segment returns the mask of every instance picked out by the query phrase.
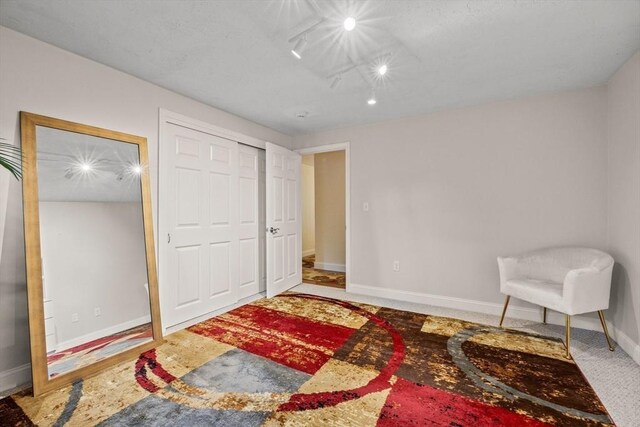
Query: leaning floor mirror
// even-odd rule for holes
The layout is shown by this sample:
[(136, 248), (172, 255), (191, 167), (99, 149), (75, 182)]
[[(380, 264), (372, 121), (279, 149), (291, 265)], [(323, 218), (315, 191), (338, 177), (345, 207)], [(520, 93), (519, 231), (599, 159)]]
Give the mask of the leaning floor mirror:
[(162, 341), (155, 260), (146, 138), (33, 114), (21, 112), (23, 163), (23, 191), (28, 300), (33, 386), (36, 396), (94, 374), (154, 347)]

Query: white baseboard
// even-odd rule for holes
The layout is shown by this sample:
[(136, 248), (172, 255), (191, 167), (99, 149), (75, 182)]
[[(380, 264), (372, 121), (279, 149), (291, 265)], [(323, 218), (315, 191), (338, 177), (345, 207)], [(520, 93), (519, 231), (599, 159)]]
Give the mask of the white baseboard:
[(150, 314), (139, 318), (135, 319), (102, 329), (85, 335), (61, 342), (58, 342), (56, 346), (56, 351), (61, 351), (107, 336), (151, 322)]
[(612, 329), (610, 322), (607, 322), (609, 329), (614, 339), (617, 343), (625, 352), (631, 356), (634, 361), (640, 365), (640, 344), (634, 342), (630, 337), (620, 330), (614, 326)]
[[(500, 316), (503, 308), (502, 304), (492, 303), (474, 300), (423, 293), (348, 283), (346, 287), (347, 293), (351, 293), (435, 306), (475, 312)], [(635, 362), (640, 364), (640, 344), (636, 343), (609, 321), (606, 322), (612, 337), (625, 352), (630, 355)], [(507, 312), (507, 317), (533, 321), (541, 321), (541, 309), (521, 307), (510, 305)], [(572, 326), (583, 329), (601, 331), (600, 319), (584, 316), (572, 316)], [(564, 325), (564, 315), (553, 311), (548, 311), (547, 323), (558, 325)]]
[(5, 396), (4, 392), (15, 389), (19, 387), (26, 387), (30, 385), (31, 381), (31, 365), (29, 363), (7, 370), (0, 372), (0, 398)]
[(315, 248), (311, 249), (310, 249), (302, 251), (302, 256), (304, 257), (312, 255), (316, 254), (315, 253)]
[(314, 268), (317, 269), (332, 271), (337, 272), (346, 272), (346, 268), (345, 264), (324, 263), (318, 262), (314, 262)]

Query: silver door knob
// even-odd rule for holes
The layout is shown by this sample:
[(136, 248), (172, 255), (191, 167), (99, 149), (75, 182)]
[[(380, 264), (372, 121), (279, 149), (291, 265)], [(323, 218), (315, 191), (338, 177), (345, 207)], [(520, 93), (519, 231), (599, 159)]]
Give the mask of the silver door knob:
[(268, 230), (270, 233), (274, 235), (278, 233), (279, 229), (279, 228), (270, 227)]

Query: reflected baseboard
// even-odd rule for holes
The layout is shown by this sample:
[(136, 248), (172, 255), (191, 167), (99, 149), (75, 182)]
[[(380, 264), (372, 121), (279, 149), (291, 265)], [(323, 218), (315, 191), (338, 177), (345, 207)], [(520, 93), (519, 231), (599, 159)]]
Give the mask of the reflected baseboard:
[[(106, 328), (75, 338), (65, 341), (57, 343), (55, 351), (57, 352), (72, 348), (82, 344), (120, 332), (151, 322), (151, 318), (149, 314), (141, 317)], [(48, 349), (49, 354), (52, 350)]]

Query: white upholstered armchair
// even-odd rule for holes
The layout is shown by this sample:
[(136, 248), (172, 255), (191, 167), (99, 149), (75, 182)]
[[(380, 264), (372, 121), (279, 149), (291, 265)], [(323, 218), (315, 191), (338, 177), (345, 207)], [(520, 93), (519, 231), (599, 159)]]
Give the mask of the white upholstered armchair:
[(608, 343), (609, 349), (613, 351), (603, 312), (609, 305), (611, 278), (614, 261), (610, 255), (599, 250), (586, 248), (547, 248), (529, 252), (516, 256), (498, 257), (500, 277), (500, 289), (506, 298), (500, 322), (502, 326), (509, 302), (512, 296), (543, 307), (543, 322), (546, 322), (546, 312), (548, 308), (565, 314), (566, 324), (566, 357), (570, 359), (570, 316), (588, 312), (597, 311)]

